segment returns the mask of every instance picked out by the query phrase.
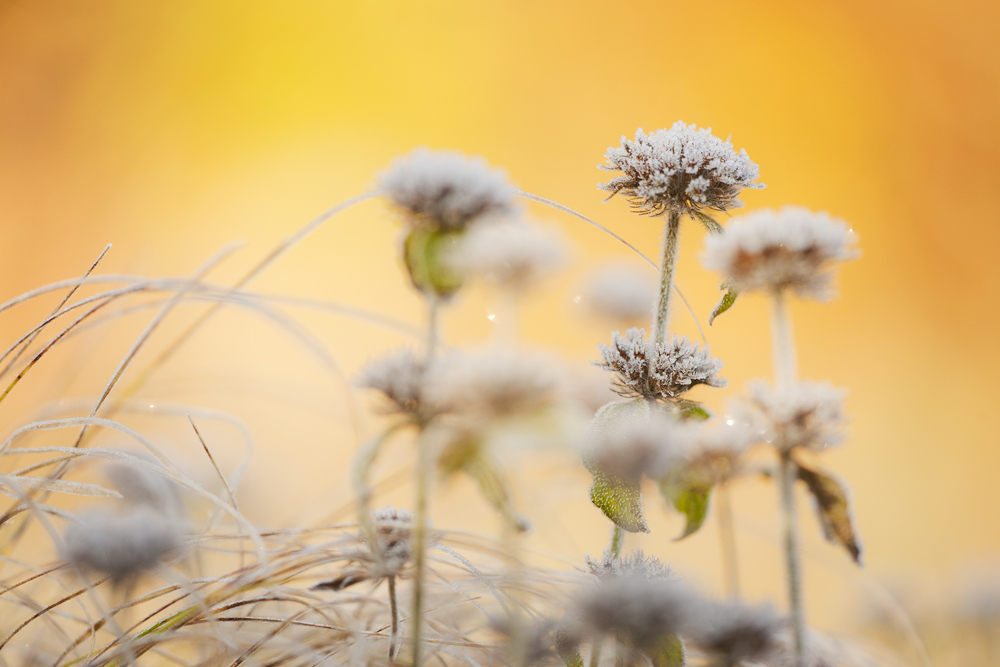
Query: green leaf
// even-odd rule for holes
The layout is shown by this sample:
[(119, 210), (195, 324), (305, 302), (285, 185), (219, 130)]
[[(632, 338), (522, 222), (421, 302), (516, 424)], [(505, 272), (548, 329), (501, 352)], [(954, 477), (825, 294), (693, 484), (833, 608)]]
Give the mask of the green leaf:
[(710, 233), (718, 235), (724, 233), (724, 229), (721, 225), (708, 215), (700, 211), (694, 211), (695, 216), (707, 229)]
[(720, 289), (727, 290), (713, 309), (709, 316), (708, 321), (710, 327), (716, 317), (730, 309), (735, 303), (739, 293), (731, 279), (727, 279), (720, 285)]
[(845, 484), (834, 477), (833, 474), (813, 466), (796, 461), (798, 476), (807, 486), (815, 501), (815, 505), (824, 534), (827, 540), (841, 544), (848, 552), (857, 564), (861, 564), (861, 546), (855, 529), (847, 490)]
[(684, 399), (673, 403), (682, 419), (691, 419), (706, 420), (710, 418), (711, 414), (705, 409), (701, 403), (690, 400)]
[[(594, 479), (590, 489), (590, 499), (605, 515), (617, 525), (628, 532), (650, 532), (645, 521), (641, 492), (641, 478), (630, 479), (608, 474), (600, 469), (593, 460), (584, 456), (584, 464), (593, 475)], [(592, 420), (588, 428), (595, 433), (613, 437), (623, 422), (635, 419), (648, 418), (651, 408), (646, 398), (638, 398), (630, 401), (609, 403), (601, 408)]]
[(644, 651), (652, 663), (653, 667), (683, 667), (686, 663), (686, 654), (683, 642), (678, 635), (670, 635), (662, 640), (655, 648)]
[(705, 521), (709, 508), (712, 487), (702, 483), (694, 485), (688, 477), (687, 471), (682, 468), (674, 474), (663, 480), (659, 484), (660, 490), (665, 499), (673, 505), (675, 509), (686, 517), (686, 523), (684, 531), (675, 541), (681, 540), (697, 531)]
[(425, 294), (445, 298), (452, 296), (462, 285), (464, 279), (447, 264), (447, 256), (461, 237), (462, 230), (438, 230), (416, 227), (409, 233), (404, 241), (404, 260), (413, 284), (417, 289)]

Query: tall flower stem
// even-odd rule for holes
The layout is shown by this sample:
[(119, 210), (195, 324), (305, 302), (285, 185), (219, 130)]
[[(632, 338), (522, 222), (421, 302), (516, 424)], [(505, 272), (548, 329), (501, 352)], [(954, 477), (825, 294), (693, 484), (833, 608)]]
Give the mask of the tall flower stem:
[(391, 630), (389, 648), (389, 657), (390, 661), (394, 659), (397, 651), (399, 632), (399, 617), (396, 594), (395, 576), (390, 575), (388, 578), (388, 589), (390, 606), (391, 622)]
[(620, 558), (621, 549), (623, 545), (625, 535), (625, 531), (618, 525), (614, 525), (611, 536), (608, 551), (612, 559), (616, 560)]
[(656, 310), (654, 314), (653, 327), (653, 339), (655, 343), (661, 343), (665, 341), (671, 295), (679, 244), (680, 212), (671, 211), (665, 226), (660, 262), (660, 284)]
[[(785, 552), (788, 582), (789, 602), (793, 634), (793, 643), (796, 659), (796, 667), (803, 667), (805, 663), (805, 623), (801, 585), (801, 562), (794, 487), (797, 476), (797, 467), (784, 443), (778, 441), (779, 459), (778, 479), (780, 488), (783, 523), (783, 543)], [(778, 390), (790, 388), (796, 380), (796, 361), (786, 294), (780, 289), (775, 289), (771, 296), (772, 349), (775, 381)]]
[[(422, 664), (423, 604), (428, 534), (427, 524), (428, 520), (429, 488), (433, 471), (433, 467), (428, 442), (423, 438), (417, 438), (417, 448), (416, 491), (414, 537), (414, 576), (412, 630), (413, 653), (412, 666), (418, 667)], [(440, 302), (435, 295), (428, 295), (428, 331), (425, 366), (429, 368), (435, 355), (439, 333), (439, 318)]]
[(740, 587), (738, 561), (732, 515), (730, 490), (726, 482), (720, 482), (716, 494), (718, 508), (717, 512), (723, 565), (724, 578), (726, 594), (731, 598), (737, 599), (740, 595)]

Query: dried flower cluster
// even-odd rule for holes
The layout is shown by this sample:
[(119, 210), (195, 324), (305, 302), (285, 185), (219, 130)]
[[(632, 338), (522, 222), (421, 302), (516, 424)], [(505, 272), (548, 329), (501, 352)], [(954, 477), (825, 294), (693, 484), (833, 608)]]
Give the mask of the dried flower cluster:
[(447, 261), (459, 273), (466, 276), (475, 276), (515, 292), (520, 292), (536, 284), (563, 264), (565, 257), (564, 244), (556, 235), (531, 224), (520, 222), (491, 222), (487, 224), (479, 223), (471, 226), (466, 234), (450, 252)]
[(640, 127), (636, 132), (634, 142), (622, 136), (620, 148), (609, 148), (606, 155), (607, 164), (599, 167), (607, 171), (619, 171), (623, 174), (599, 186), (601, 190), (625, 196), (640, 213), (656, 216), (671, 212), (692, 214), (703, 209), (725, 211), (742, 206), (737, 197), (743, 188), (764, 188), (757, 181), (759, 170), (742, 149), (737, 153), (730, 142), (721, 140), (712, 134), (710, 129), (701, 129), (678, 120), (669, 130), (660, 129), (647, 136)]
[(656, 294), (653, 282), (633, 267), (612, 265), (594, 272), (583, 287), (582, 296), (585, 306), (594, 314), (615, 322), (631, 323), (646, 320), (650, 315)]
[(725, 233), (707, 238), (702, 261), (706, 268), (722, 272), (733, 281), (740, 291), (788, 289), (805, 298), (828, 299), (832, 295), (829, 265), (857, 257), (857, 252), (853, 247), (856, 237), (846, 224), (824, 212), (814, 212), (801, 207), (787, 206), (779, 210), (763, 209), (736, 217), (727, 227)]
[(379, 177), (379, 188), (400, 208), (406, 212), (412, 224), (437, 229), (461, 229), (474, 219), (491, 215), (510, 215), (516, 208), (514, 201), (515, 191), (509, 183), (503, 171), (492, 168), (481, 158), (472, 158), (456, 152), (417, 149), (405, 157), (399, 158)]
[(181, 549), (184, 543), (179, 523), (176, 519), (149, 508), (142, 508), (122, 514), (107, 511), (94, 511), (82, 515), (67, 527), (64, 535), (66, 559), (82, 570), (95, 571), (111, 576), (113, 580), (120, 582), (127, 581), (154, 567), (166, 556)]
[(761, 426), (766, 438), (780, 448), (804, 447), (818, 450), (838, 444), (844, 439), (843, 429), (846, 419), (843, 413), (844, 391), (834, 388), (829, 383), (799, 382), (788, 388), (778, 389), (762, 381), (756, 381), (748, 384), (748, 398), (756, 412), (746, 416)]
[(658, 344), (646, 341), (644, 328), (629, 328), (623, 338), (618, 331), (613, 332), (613, 342), (611, 346), (599, 345), (603, 359), (597, 366), (617, 375), (617, 392), (623, 396), (663, 399), (675, 399), (694, 386), (704, 384), (713, 387), (726, 387), (727, 381), (716, 376), (723, 363), (710, 355), (708, 349), (701, 349), (686, 338), (675, 336), (669, 344)]
[(671, 569), (655, 556), (647, 556), (641, 549), (620, 557), (605, 551), (600, 561), (591, 558), (588, 554), (585, 558), (585, 562), (590, 573), (601, 579), (619, 577), (639, 577), (650, 581), (669, 578), (671, 574)]
[(387, 400), (387, 411), (405, 414), (417, 414), (423, 406), (423, 399), (425, 380), (425, 364), (413, 350), (404, 348), (373, 361), (366, 366), (358, 380), (358, 385), (379, 391)]

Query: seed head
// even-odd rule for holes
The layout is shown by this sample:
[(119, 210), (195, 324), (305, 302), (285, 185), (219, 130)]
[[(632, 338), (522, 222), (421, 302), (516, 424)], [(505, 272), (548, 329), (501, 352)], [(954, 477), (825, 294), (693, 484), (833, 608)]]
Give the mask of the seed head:
[(508, 183), (504, 171), (492, 168), (481, 158), (469, 157), (457, 152), (436, 151), (420, 148), (397, 160), (379, 176), (379, 187), (391, 200), (407, 214), (411, 224), (438, 229), (461, 229), (474, 219), (491, 214), (507, 215), (515, 210), (514, 198), (516, 190)]
[(616, 390), (621, 396), (663, 399), (675, 399), (695, 385), (704, 384), (714, 387), (726, 387), (727, 381), (714, 375), (722, 368), (722, 362), (710, 355), (707, 347), (703, 350), (684, 337), (674, 336), (670, 343), (654, 343), (644, 341), (645, 333), (642, 328), (629, 328), (623, 338), (618, 331), (613, 332), (613, 342), (611, 346), (599, 345), (604, 361), (594, 364), (617, 375)]
[(411, 512), (393, 507), (386, 507), (372, 511), (372, 518), (378, 544), (374, 546), (382, 558), (376, 559), (377, 571), (372, 572), (373, 578), (379, 578), (400, 573), (411, 558), (411, 548), (410, 539), (413, 523), (413, 516)]
[(802, 207), (787, 206), (779, 210), (764, 209), (738, 216), (728, 225), (724, 234), (708, 236), (702, 259), (705, 268), (722, 272), (733, 281), (740, 291), (790, 289), (803, 298), (828, 299), (833, 294), (830, 267), (833, 263), (857, 258), (859, 252), (853, 247), (857, 237), (842, 220), (836, 219), (824, 212), (814, 212)]
[(583, 290), (583, 300), (588, 309), (596, 315), (616, 322), (631, 323), (647, 319), (650, 314), (656, 295), (654, 284), (643, 274), (630, 266), (609, 266), (592, 273)]
[(721, 140), (712, 134), (710, 129), (701, 129), (678, 120), (669, 130), (660, 129), (647, 136), (640, 127), (636, 132), (634, 142), (622, 135), (620, 148), (610, 147), (606, 154), (607, 164), (598, 167), (603, 170), (623, 173), (607, 183), (599, 184), (599, 188), (614, 195), (622, 194), (640, 214), (659, 216), (671, 211), (693, 215), (704, 209), (723, 212), (743, 205), (737, 198), (743, 188), (759, 189), (765, 186), (756, 182), (759, 170), (742, 148), (737, 154), (730, 142)]
[(785, 624), (770, 605), (754, 607), (738, 602), (719, 602), (702, 600), (692, 611), (685, 621), (685, 634), (706, 653), (722, 660), (721, 664), (738, 665), (746, 661), (766, 662), (773, 657), (781, 645), (781, 633)]
[(66, 560), (84, 570), (93, 570), (110, 575), (114, 581), (119, 582), (132, 578), (153, 567), (166, 555), (181, 548), (183, 539), (176, 521), (159, 512), (146, 508), (141, 508), (127, 514), (119, 515), (104, 511), (95, 511), (81, 516), (67, 527), (64, 535)]
[(448, 263), (461, 274), (468, 276), (476, 276), (515, 292), (520, 292), (537, 283), (543, 278), (560, 267), (565, 259), (565, 252), (562, 240), (550, 232), (522, 222), (478, 223), (471, 226), (466, 234), (449, 253)]
[(607, 550), (600, 561), (592, 559), (588, 554), (585, 559), (589, 571), (600, 579), (619, 577), (639, 577), (650, 581), (666, 579), (671, 576), (671, 569), (654, 556), (648, 556), (640, 549), (620, 558), (614, 556)]
[(755, 412), (747, 415), (748, 419), (756, 421), (764, 431), (765, 437), (780, 448), (805, 447), (816, 450), (838, 444), (845, 438), (842, 430), (846, 421), (842, 407), (845, 391), (834, 388), (829, 383), (799, 382), (786, 389), (778, 389), (760, 380), (748, 384), (749, 400)]
[(405, 414), (416, 414), (421, 408), (424, 389), (425, 371), (424, 363), (413, 350), (404, 348), (389, 354), (368, 364), (357, 381), (360, 386), (377, 390), (383, 394), (388, 400), (387, 408), (389, 412), (395, 412)]

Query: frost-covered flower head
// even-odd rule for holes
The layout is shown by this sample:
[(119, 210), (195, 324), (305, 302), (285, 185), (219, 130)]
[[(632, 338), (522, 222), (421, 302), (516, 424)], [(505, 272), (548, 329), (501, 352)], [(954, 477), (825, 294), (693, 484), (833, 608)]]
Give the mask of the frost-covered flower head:
[(399, 574), (410, 559), (412, 551), (410, 541), (410, 537), (413, 524), (413, 514), (408, 511), (389, 506), (371, 512), (377, 543), (376, 547), (381, 558), (376, 560), (381, 571), (373, 572), (375, 578)]
[(616, 389), (621, 396), (675, 399), (695, 385), (704, 384), (714, 387), (726, 387), (727, 381), (715, 375), (723, 365), (721, 361), (711, 356), (707, 348), (701, 349), (686, 338), (674, 336), (670, 343), (645, 342), (645, 333), (643, 328), (629, 328), (623, 338), (618, 331), (613, 332), (613, 342), (611, 346), (599, 345), (604, 362), (595, 362), (597, 366), (617, 375)]
[(648, 319), (656, 297), (655, 282), (633, 267), (613, 265), (604, 267), (594, 272), (588, 279), (582, 291), (583, 302), (593, 314), (618, 322), (632, 323)]
[(644, 475), (656, 479), (660, 472), (673, 466), (686, 456), (691, 446), (691, 430), (678, 419), (657, 412), (647, 416), (643, 415), (621, 420), (613, 428), (592, 430), (584, 448), (583, 457), (589, 468), (595, 469), (606, 475), (627, 480), (638, 480)]
[(655, 556), (648, 556), (640, 549), (619, 558), (606, 551), (599, 562), (588, 555), (585, 558), (588, 570), (600, 579), (619, 577), (636, 577), (643, 578), (649, 581), (668, 579), (671, 575), (671, 569)]
[(651, 579), (641, 575), (600, 578), (596, 585), (587, 587), (575, 600), (575, 611), (581, 622), (584, 636), (609, 636), (630, 646), (642, 650), (653, 648), (678, 632), (691, 602), (690, 593), (678, 583), (664, 579)]
[(84, 570), (91, 570), (110, 575), (114, 581), (119, 582), (130, 579), (155, 566), (165, 556), (180, 549), (184, 543), (177, 520), (145, 507), (126, 514), (120, 515), (105, 511), (95, 511), (82, 515), (67, 527), (64, 535), (66, 560)]
[(428, 385), (428, 400), (444, 409), (460, 413), (465, 416), (487, 419), (505, 417), (519, 413), (535, 411), (550, 405), (556, 399), (559, 387), (559, 380), (549, 359), (540, 355), (516, 349), (494, 348), (465, 354), (456, 353), (444, 359), (430, 371)]
[(664, 461), (665, 465), (657, 472), (660, 478), (683, 478), (688, 485), (695, 487), (710, 487), (741, 473), (744, 453), (758, 438), (753, 428), (746, 422), (714, 418), (707, 420), (688, 420), (678, 423), (675, 427), (677, 441), (680, 445), (678, 455)]
[(480, 277), (487, 281), (516, 292), (523, 291), (562, 266), (566, 255), (563, 241), (553, 233), (524, 222), (493, 222), (473, 224), (464, 236), (449, 253), (447, 262), (462, 275)]
[(801, 297), (823, 299), (832, 296), (830, 264), (856, 258), (859, 254), (854, 247), (856, 236), (846, 223), (823, 212), (814, 212), (802, 207), (786, 206), (779, 210), (763, 209), (735, 217), (727, 227), (725, 233), (708, 237), (701, 261), (707, 269), (721, 271), (733, 281), (739, 291), (758, 290), (791, 289)]
[(404, 348), (373, 361), (366, 366), (358, 380), (358, 386), (379, 390), (388, 400), (388, 411), (406, 414), (415, 414), (421, 410), (425, 376), (425, 364), (413, 350)]
[[(113, 487), (121, 494), (125, 503), (132, 508), (141, 507), (178, 518), (184, 516), (184, 507), (177, 484), (163, 475), (135, 464), (117, 461), (106, 464), (103, 471)], [(155, 459), (148, 459), (153, 464), (159, 466)]]
[(407, 155), (396, 159), (390, 167), (379, 176), (379, 188), (399, 207), (407, 213), (412, 223), (437, 229), (461, 229), (474, 219), (491, 214), (507, 215), (515, 210), (515, 190), (508, 182), (504, 172), (490, 167), (482, 158), (466, 156), (457, 152), (431, 150), (419, 148)]
[(685, 213), (693, 216), (703, 209), (723, 212), (743, 205), (737, 198), (743, 188), (764, 188), (756, 182), (759, 170), (742, 149), (737, 153), (729, 140), (724, 141), (713, 135), (710, 128), (701, 129), (678, 120), (669, 130), (660, 129), (647, 136), (640, 127), (636, 132), (634, 142), (622, 135), (620, 148), (611, 146), (605, 156), (608, 163), (598, 168), (608, 171), (619, 171), (623, 174), (597, 187), (614, 195), (623, 194), (640, 214), (662, 215), (668, 212)]
[(740, 665), (747, 661), (768, 662), (781, 647), (781, 635), (785, 624), (770, 605), (752, 606), (738, 602), (719, 602), (703, 600), (692, 609), (685, 621), (684, 634), (701, 649), (725, 665)]
[(844, 391), (836, 388), (825, 382), (821, 383), (801, 381), (783, 389), (776, 388), (765, 382), (757, 380), (748, 385), (748, 399), (757, 413), (747, 416), (757, 421), (767, 438), (780, 448), (805, 447), (818, 450), (838, 444), (844, 439), (843, 429), (846, 419), (843, 410)]

